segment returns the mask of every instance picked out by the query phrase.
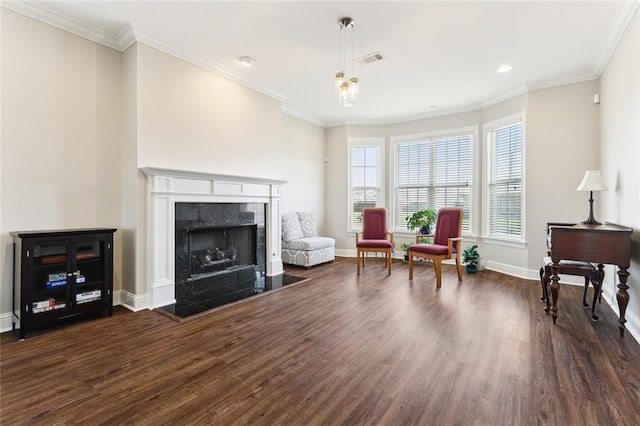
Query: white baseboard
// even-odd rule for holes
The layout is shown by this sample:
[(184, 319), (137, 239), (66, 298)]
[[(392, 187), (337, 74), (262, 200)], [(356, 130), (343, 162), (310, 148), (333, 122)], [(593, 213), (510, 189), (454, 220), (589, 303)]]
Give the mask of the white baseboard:
[[(0, 332), (4, 332), (11, 331), (13, 328), (13, 314), (11, 313), (4, 313), (0, 314)], [(20, 325), (18, 324), (15, 326), (17, 327)]]
[[(136, 312), (141, 310), (148, 309), (148, 301), (147, 294), (139, 295), (134, 295), (134, 294), (124, 290), (120, 290), (116, 293), (118, 293), (119, 305), (121, 305), (132, 311)], [(115, 299), (115, 292), (114, 293), (114, 301)]]

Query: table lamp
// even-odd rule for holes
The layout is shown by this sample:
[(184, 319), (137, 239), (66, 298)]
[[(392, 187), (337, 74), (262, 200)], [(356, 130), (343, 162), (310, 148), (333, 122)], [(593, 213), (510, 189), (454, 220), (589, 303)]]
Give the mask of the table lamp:
[(604, 182), (601, 174), (599, 170), (587, 170), (582, 180), (578, 186), (576, 190), (579, 191), (590, 191), (590, 195), (589, 202), (590, 206), (588, 219), (581, 223), (588, 224), (593, 224), (600, 225), (601, 223), (595, 220), (593, 213), (593, 191), (599, 191), (608, 190)]

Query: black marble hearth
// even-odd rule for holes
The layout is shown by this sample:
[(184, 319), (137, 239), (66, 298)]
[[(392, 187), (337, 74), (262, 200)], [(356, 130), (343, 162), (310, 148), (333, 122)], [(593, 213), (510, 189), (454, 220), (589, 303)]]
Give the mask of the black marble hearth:
[[(231, 279), (227, 282), (228, 288), (217, 291), (209, 289), (190, 298), (185, 297), (177, 298), (177, 303), (162, 307), (157, 309), (173, 316), (181, 318), (186, 318), (220, 306), (248, 298), (262, 293), (289, 285), (306, 281), (306, 278), (302, 278), (284, 274), (273, 277), (264, 276), (245, 281), (242, 283), (234, 283)], [(226, 291), (231, 288), (236, 291)], [(247, 279), (249, 275), (247, 271)]]

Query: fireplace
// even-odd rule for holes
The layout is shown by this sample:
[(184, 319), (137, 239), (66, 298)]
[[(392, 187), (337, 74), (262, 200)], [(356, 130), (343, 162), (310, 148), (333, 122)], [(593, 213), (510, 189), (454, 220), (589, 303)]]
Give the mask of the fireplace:
[(215, 275), (229, 269), (233, 269), (247, 265), (256, 265), (257, 261), (256, 249), (257, 251), (257, 225), (240, 225), (236, 226), (205, 228), (199, 228), (192, 230), (188, 230), (189, 255), (191, 260), (189, 278), (196, 279), (205, 276)]
[[(154, 308), (174, 304), (181, 291), (206, 292), (210, 286), (206, 280), (216, 275), (227, 280), (222, 285), (235, 286), (259, 275), (264, 283), (264, 277), (276, 277), (283, 273), (281, 257), (280, 188), (285, 182), (279, 180), (147, 167), (140, 170), (147, 176), (146, 265), (147, 294), (141, 297), (123, 292), (122, 303), (135, 309)], [(191, 244), (195, 251), (211, 249), (211, 260), (216, 247), (233, 259), (233, 247), (236, 251), (236, 264), (217, 271), (204, 271), (198, 276), (193, 273)], [(221, 238), (215, 236), (203, 237), (209, 231), (220, 231), (226, 227), (226, 234), (255, 230), (255, 260), (241, 258), (239, 254), (240, 245), (236, 242), (207, 242), (206, 238)], [(223, 206), (221, 212), (214, 213), (199, 208), (189, 207), (179, 214), (182, 204)], [(211, 264), (203, 269), (216, 269)], [(238, 205), (252, 206), (241, 209)], [(189, 241), (188, 231), (194, 238)], [(204, 254), (196, 251), (196, 257)], [(206, 264), (209, 258), (202, 257)], [(216, 261), (219, 254), (215, 251)], [(238, 228), (249, 228), (242, 231)], [(185, 287), (178, 283), (186, 283)]]
[(265, 203), (175, 203), (175, 293), (177, 302), (189, 302), (214, 307), (256, 293), (264, 281), (266, 236), (265, 223)]

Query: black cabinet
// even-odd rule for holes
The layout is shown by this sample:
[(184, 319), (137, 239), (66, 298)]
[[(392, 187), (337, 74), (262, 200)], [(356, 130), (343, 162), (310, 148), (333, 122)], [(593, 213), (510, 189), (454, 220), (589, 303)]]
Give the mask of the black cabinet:
[(113, 235), (116, 229), (104, 228), (70, 230), (11, 232), (14, 243), (14, 282), (13, 325), (14, 331), (18, 322), (20, 339), (24, 339), (28, 331), (51, 324), (62, 319), (87, 313), (103, 311), (112, 316), (113, 270)]

